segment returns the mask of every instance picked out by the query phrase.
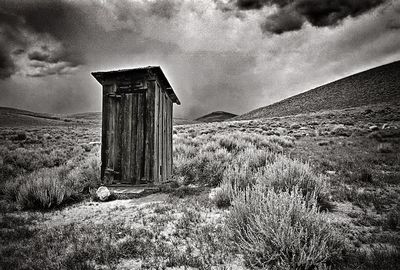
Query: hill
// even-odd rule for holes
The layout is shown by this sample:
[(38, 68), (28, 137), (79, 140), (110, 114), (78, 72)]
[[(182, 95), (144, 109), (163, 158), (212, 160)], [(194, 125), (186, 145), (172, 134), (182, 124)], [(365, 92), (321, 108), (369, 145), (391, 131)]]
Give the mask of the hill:
[(338, 80), (318, 87), (267, 106), (259, 108), (234, 118), (234, 120), (239, 120), (272, 117), (294, 115), (305, 113), (329, 110), (341, 109), (368, 105), (388, 103), (395, 104), (400, 104), (400, 60), (392, 63), (376, 67)]
[[(64, 115), (43, 113), (39, 113), (15, 108), (5, 107), (0, 107), (0, 127), (11, 127), (34, 126), (48, 126), (76, 124), (101, 124), (102, 115), (101, 112), (92, 112), (69, 114)], [(173, 118), (173, 125), (181, 125), (194, 124), (199, 123), (194, 120), (190, 120), (182, 118)]]
[(88, 112), (84, 113), (80, 113), (70, 114), (66, 116), (69, 118), (78, 119), (93, 120), (97, 121), (101, 121), (102, 117), (102, 113), (100, 112)]
[(221, 111), (216, 111), (214, 112), (213, 112), (203, 116), (196, 119), (195, 119), (196, 121), (205, 122), (218, 122), (233, 118), (234, 117), (238, 115), (227, 112)]
[(198, 122), (194, 120), (191, 120), (183, 118), (173, 118), (173, 125), (182, 125), (197, 124)]
[(50, 125), (56, 125), (66, 123), (64, 122), (69, 120), (64, 120), (61, 116), (44, 113), (38, 113), (14, 108), (4, 107), (0, 107), (0, 126), (6, 126), (10, 127), (15, 126), (27, 126)]
[(5, 107), (0, 107), (0, 127), (7, 127), (30, 126), (49, 126), (77, 124), (86, 124), (90, 123), (99, 124), (101, 121), (101, 113), (97, 113), (95, 112), (64, 115), (60, 114), (41, 113), (24, 110), (15, 108)]

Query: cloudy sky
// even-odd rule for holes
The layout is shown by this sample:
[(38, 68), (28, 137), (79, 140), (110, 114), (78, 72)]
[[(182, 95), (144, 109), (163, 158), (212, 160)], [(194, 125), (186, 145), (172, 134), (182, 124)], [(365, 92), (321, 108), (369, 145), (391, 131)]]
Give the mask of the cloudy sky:
[(178, 0), (117, 0), (113, 1), (97, 0), (34, 0), (30, 1), (0, 0), (0, 105), (42, 112), (61, 113), (101, 111), (101, 87), (89, 73), (93, 71), (119, 69), (160, 64), (183, 105), (175, 107), (175, 117), (195, 118), (211, 111), (223, 110), (239, 114), (268, 104), (353, 73), (400, 59), (400, 0)]

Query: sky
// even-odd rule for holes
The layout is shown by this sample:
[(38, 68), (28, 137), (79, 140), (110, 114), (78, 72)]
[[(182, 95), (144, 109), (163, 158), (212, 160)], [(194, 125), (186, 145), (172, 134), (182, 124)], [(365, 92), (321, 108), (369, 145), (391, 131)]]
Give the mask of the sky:
[(161, 67), (182, 104), (174, 107), (174, 117), (193, 119), (213, 111), (226, 111), (239, 114), (261, 107), (351, 74), (400, 59), (400, 0), (129, 0), (107, 1), (103, 0), (0, 0), (0, 105), (41, 112), (56, 113), (67, 113), (101, 111), (101, 85), (91, 76), (90, 72), (155, 65)]

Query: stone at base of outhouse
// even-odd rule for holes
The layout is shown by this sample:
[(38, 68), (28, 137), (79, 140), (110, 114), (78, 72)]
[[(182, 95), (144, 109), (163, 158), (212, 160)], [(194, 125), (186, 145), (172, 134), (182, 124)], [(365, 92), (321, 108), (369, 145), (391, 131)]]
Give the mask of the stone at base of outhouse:
[(128, 185), (118, 184), (114, 184), (112, 185), (106, 185), (106, 186), (117, 198), (118, 199), (124, 199), (137, 198), (149, 195), (155, 193), (159, 192), (161, 191), (161, 187), (153, 185)]

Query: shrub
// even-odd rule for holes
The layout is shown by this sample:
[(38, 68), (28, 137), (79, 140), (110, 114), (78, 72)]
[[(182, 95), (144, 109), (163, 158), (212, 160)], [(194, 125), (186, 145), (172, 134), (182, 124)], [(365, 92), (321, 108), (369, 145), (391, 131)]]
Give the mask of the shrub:
[(219, 142), (220, 146), (224, 148), (229, 152), (239, 151), (240, 150), (240, 146), (237, 140), (234, 139), (229, 137), (224, 137), (219, 140)]
[(383, 153), (389, 153), (393, 152), (394, 147), (393, 146), (391, 143), (382, 143), (378, 144), (377, 148), (378, 152)]
[(372, 183), (374, 182), (372, 173), (371, 173), (370, 169), (363, 167), (365, 168), (359, 168), (352, 176), (352, 180), (355, 181), (360, 181), (364, 183)]
[(246, 134), (241, 136), (241, 139), (247, 142), (249, 142), (257, 148), (262, 149), (266, 149), (273, 152), (280, 152), (283, 150), (282, 146), (277, 143), (274, 141), (275, 137), (279, 137), (278, 136), (274, 136), (266, 137), (259, 134), (254, 133), (252, 134)]
[(17, 196), (17, 203), (24, 209), (46, 209), (61, 205), (71, 194), (68, 190), (66, 186), (59, 180), (58, 170), (54, 169), (43, 169), (38, 171), (31, 174), (27, 175), (25, 180), (19, 188)]
[(87, 186), (91, 187), (89, 188), (94, 188), (98, 187), (101, 183), (100, 174), (101, 168), (100, 161), (98, 156), (92, 156), (88, 158), (80, 168), (81, 174)]
[(352, 135), (352, 131), (344, 126), (345, 125), (337, 125), (332, 129), (331, 134), (335, 136), (343, 136), (348, 137)]
[(325, 218), (324, 214), (319, 213), (315, 197), (311, 197), (307, 204), (301, 193), (295, 189), (278, 193), (273, 190), (267, 190), (263, 185), (256, 185), (238, 194), (233, 201), (233, 206), (227, 220), (227, 224), (233, 236), (233, 241), (238, 249), (244, 256), (246, 264), (252, 268), (261, 269), (323, 269), (335, 263), (340, 257), (342, 249), (342, 240), (338, 234)]
[(281, 155), (276, 157), (276, 161), (271, 165), (260, 168), (255, 177), (259, 183), (267, 187), (271, 187), (276, 191), (291, 191), (296, 188), (299, 188), (303, 195), (307, 200), (315, 195), (320, 200), (325, 200), (327, 193), (327, 184), (323, 176), (315, 174), (309, 164), (300, 162), (300, 161), (291, 159)]
[(25, 132), (18, 132), (18, 133), (15, 137), (14, 139), (19, 141), (24, 140), (28, 139), (27, 138), (27, 136)]
[(299, 124), (295, 123), (294, 123), (290, 125), (290, 129), (300, 129), (301, 127)]
[(400, 228), (400, 206), (398, 205), (397, 205), (388, 212), (386, 219), (386, 224), (390, 229), (395, 230), (399, 228)]
[(269, 137), (268, 138), (269, 141), (277, 144), (283, 147), (293, 147), (294, 145), (294, 139), (292, 137), (288, 136), (282, 136), (284, 137), (274, 135)]
[(184, 184), (199, 183), (208, 185), (212, 186), (216, 186), (222, 181), (223, 173), (230, 159), (230, 154), (224, 149), (221, 148), (214, 152), (208, 152), (206, 151), (198, 153), (193, 159), (183, 155), (179, 155), (175, 158), (174, 156), (174, 174), (181, 178)]
[(5, 195), (5, 199), (9, 200), (10, 201), (16, 201), (17, 199), (19, 188), (21, 184), (22, 180), (22, 177), (20, 176), (13, 180), (9, 180), (4, 183), (1, 188), (1, 193)]
[(230, 206), (231, 205), (231, 201), (234, 195), (234, 187), (230, 184), (232, 183), (222, 182), (220, 186), (211, 191), (209, 197), (212, 202), (219, 208), (225, 208)]
[(259, 149), (255, 149), (254, 147), (251, 147), (239, 153), (238, 154), (235, 158), (235, 162), (230, 164), (234, 165), (236, 164), (241, 167), (247, 167), (251, 170), (255, 170), (261, 167), (263, 167), (275, 161), (277, 154), (273, 153), (272, 152)]

